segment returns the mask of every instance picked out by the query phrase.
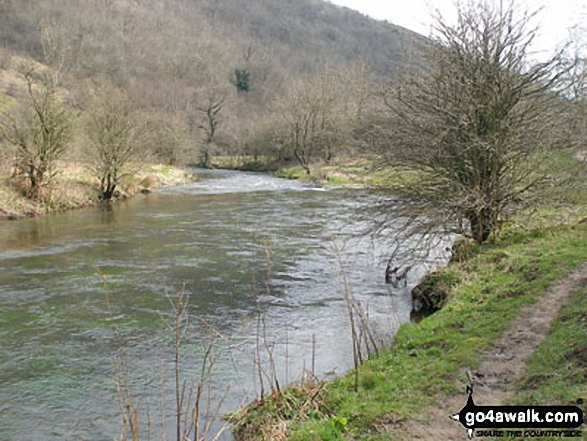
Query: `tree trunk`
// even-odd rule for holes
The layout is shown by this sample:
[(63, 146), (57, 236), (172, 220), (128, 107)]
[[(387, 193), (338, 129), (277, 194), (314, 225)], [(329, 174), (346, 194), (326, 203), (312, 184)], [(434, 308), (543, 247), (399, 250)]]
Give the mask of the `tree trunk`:
[(208, 151), (205, 152), (201, 162), (202, 167), (208, 169), (212, 168), (211, 165), (211, 157)]
[(309, 165), (309, 158), (306, 158), (303, 151), (304, 150), (300, 151), (297, 147), (295, 148), (294, 149), (294, 154), (299, 163), (302, 168), (306, 171), (307, 175), (310, 175), (311, 173)]
[(332, 146), (328, 145), (327, 150), (327, 154), (325, 160), (327, 164), (327, 165), (331, 165), (331, 161), (333, 156), (331, 147)]
[(110, 201), (112, 198), (117, 184), (112, 182), (111, 174), (110, 173), (106, 175), (108, 176), (103, 177), (101, 181), (101, 183), (102, 199), (105, 201)]
[(468, 211), (467, 216), (470, 223), (471, 232), (474, 240), (480, 244), (486, 241), (495, 230), (497, 226), (495, 221), (497, 216), (495, 210), (489, 207), (485, 207), (478, 210), (472, 209)]

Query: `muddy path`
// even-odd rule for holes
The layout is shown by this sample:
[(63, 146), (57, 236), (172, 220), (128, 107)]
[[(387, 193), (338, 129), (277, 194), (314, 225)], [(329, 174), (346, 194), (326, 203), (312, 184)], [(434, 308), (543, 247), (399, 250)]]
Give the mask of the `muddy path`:
[[(473, 372), (467, 372), (474, 388), (474, 400), (479, 405), (503, 405), (513, 398), (515, 385), (521, 378), (526, 368), (526, 360), (547, 337), (552, 323), (558, 315), (563, 306), (574, 292), (587, 284), (587, 262), (563, 279), (554, 282), (534, 304), (522, 308), (517, 318), (495, 343), (481, 354), (482, 364)], [(449, 415), (458, 412), (466, 403), (465, 383), (458, 386), (463, 390), (463, 394), (438, 397), (438, 404), (424, 410), (417, 420), (408, 421), (402, 424), (402, 436), (393, 434), (391, 439), (415, 440), (436, 440), (459, 441), (468, 439), (466, 432), (461, 424), (449, 418)]]

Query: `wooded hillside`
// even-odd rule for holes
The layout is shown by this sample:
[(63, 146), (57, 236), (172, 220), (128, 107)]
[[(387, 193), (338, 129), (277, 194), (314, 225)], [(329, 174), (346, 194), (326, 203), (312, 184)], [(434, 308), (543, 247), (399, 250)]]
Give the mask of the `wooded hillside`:
[[(319, 0), (191, 0), (0, 0), (0, 69), (17, 68), (10, 60), (13, 54), (29, 57), (61, 73), (60, 85), (69, 91), (72, 104), (83, 110), (91, 106), (96, 94), (101, 96), (103, 87), (115, 88), (125, 94), (143, 114), (179, 138), (182, 154), (170, 155), (170, 163), (179, 156), (188, 161), (196, 160), (197, 152), (212, 143), (215, 151), (235, 154), (266, 119), (272, 100), (285, 95), (309, 77), (326, 68), (336, 71), (359, 66), (378, 75), (393, 76), (420, 56), (420, 49), (426, 40), (417, 34), (388, 23), (375, 21), (357, 12)], [(6, 80), (0, 84), (0, 93), (20, 97), (14, 82)], [(216, 127), (210, 140), (210, 126), (214, 122)], [(211, 107), (218, 107), (217, 114), (211, 115)], [(166, 157), (170, 153), (158, 151)]]

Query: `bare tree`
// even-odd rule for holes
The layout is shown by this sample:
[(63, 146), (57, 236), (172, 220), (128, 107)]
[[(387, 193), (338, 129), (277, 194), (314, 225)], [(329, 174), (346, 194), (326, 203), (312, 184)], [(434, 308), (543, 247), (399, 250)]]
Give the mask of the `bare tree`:
[(66, 150), (70, 132), (70, 114), (60, 101), (55, 79), (49, 75), (42, 75), (38, 85), (34, 69), (27, 69), (23, 74), (27, 84), (29, 104), (18, 113), (14, 112), (4, 114), (0, 121), (0, 130), (5, 140), (16, 147), (16, 163), (15, 176), (21, 175), (26, 176), (28, 183), (25, 191), (27, 197), (36, 200), (50, 200), (52, 180), (55, 174), (54, 166), (56, 161)]
[(329, 163), (334, 155), (343, 151), (354, 120), (360, 115), (359, 109), (364, 98), (363, 91), (359, 89), (348, 72), (325, 69), (314, 77), (299, 83), (294, 92), (278, 101), (275, 107), (282, 120), (280, 129), (277, 131), (276, 142), (282, 146), (289, 146), (295, 158), (305, 171), (310, 175), (310, 164), (315, 158), (320, 158)]
[(41, 38), (41, 43), (43, 50), (44, 59), (48, 66), (52, 66), (54, 70), (53, 77), (56, 84), (68, 69), (67, 63), (69, 56), (70, 49), (65, 47), (64, 38), (59, 32), (59, 25), (52, 20), (44, 20), (40, 27), (42, 35)]
[(184, 129), (178, 121), (166, 115), (161, 115), (157, 114), (145, 121), (149, 128), (149, 138), (148, 142), (151, 151), (156, 158), (168, 165), (175, 165), (179, 163), (184, 159), (185, 147), (185, 136)]
[(211, 147), (215, 141), (215, 137), (219, 124), (220, 124), (219, 115), (223, 107), (225, 99), (225, 95), (217, 96), (211, 93), (207, 98), (207, 103), (203, 106), (198, 107), (198, 109), (204, 116), (202, 124), (198, 127), (204, 132), (204, 143), (202, 149), (201, 165), (205, 168), (211, 168)]
[(587, 121), (587, 59), (585, 37), (585, 30), (579, 27), (575, 27), (571, 32), (570, 38), (564, 54), (564, 59), (567, 69), (563, 78), (565, 95), (567, 100), (568, 123), (570, 144), (574, 146), (580, 151), (584, 150), (586, 145)]
[(140, 144), (141, 130), (135, 120), (132, 104), (117, 92), (113, 92), (105, 95), (100, 102), (90, 113), (88, 124), (88, 132), (96, 161), (95, 170), (100, 181), (101, 199), (108, 201), (113, 197), (115, 190), (125, 173), (125, 168), (132, 159), (136, 157)]
[(459, 4), (458, 21), (453, 27), (439, 17), (436, 28), (439, 36), (432, 48), (427, 73), (409, 75), (384, 94), (388, 116), (374, 133), (387, 164), (402, 164), (421, 171), (427, 178), (409, 190), (418, 193), (429, 207), (442, 208), (454, 220), (467, 219), (471, 235), (479, 244), (499, 231), (501, 218), (512, 208), (519, 206), (530, 192), (549, 179), (549, 172), (543, 166), (547, 157), (545, 153), (556, 145), (560, 120), (557, 116), (561, 102), (556, 93), (562, 71), (558, 55), (544, 62), (531, 64), (527, 54), (537, 31), (529, 27), (534, 14), (518, 13), (512, 4), (496, 6), (485, 0), (471, 0), (464, 6)]

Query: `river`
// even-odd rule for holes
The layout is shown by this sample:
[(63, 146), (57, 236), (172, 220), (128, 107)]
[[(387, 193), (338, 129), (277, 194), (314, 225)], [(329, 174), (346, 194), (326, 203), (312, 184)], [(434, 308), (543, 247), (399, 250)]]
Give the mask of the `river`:
[[(353, 364), (347, 309), (342, 294), (342, 280), (332, 247), (333, 241), (340, 250), (352, 293), (359, 299), (383, 334), (391, 335), (400, 323), (409, 320), (411, 305), (409, 291), (426, 269), (420, 265), (412, 269), (406, 289), (393, 289), (384, 283), (383, 273), (392, 244), (387, 242), (385, 231), (376, 236), (356, 236), (352, 233), (366, 229), (365, 209), (380, 197), (365, 189), (316, 188), (259, 174), (224, 171), (202, 171), (200, 182), (181, 187), (167, 188), (126, 202), (0, 224), (0, 440), (113, 440), (120, 432), (120, 417), (111, 361), (124, 346), (134, 397), (155, 416), (161, 400), (166, 407), (173, 404), (172, 369), (173, 337), (166, 325), (171, 308), (165, 293), (175, 294), (183, 285), (190, 296), (190, 326), (183, 344), (182, 370), (188, 377), (197, 373), (204, 343), (210, 333), (199, 319), (211, 324), (224, 338), (216, 343), (212, 398), (216, 401), (229, 386), (221, 411), (233, 410), (258, 392), (254, 365), (248, 358), (254, 349), (256, 299), (266, 313), (267, 342), (275, 353), (276, 367), (282, 382), (294, 380), (313, 364), (318, 376), (343, 372)], [(267, 261), (262, 241), (271, 241), (270, 293), (265, 291)]]

